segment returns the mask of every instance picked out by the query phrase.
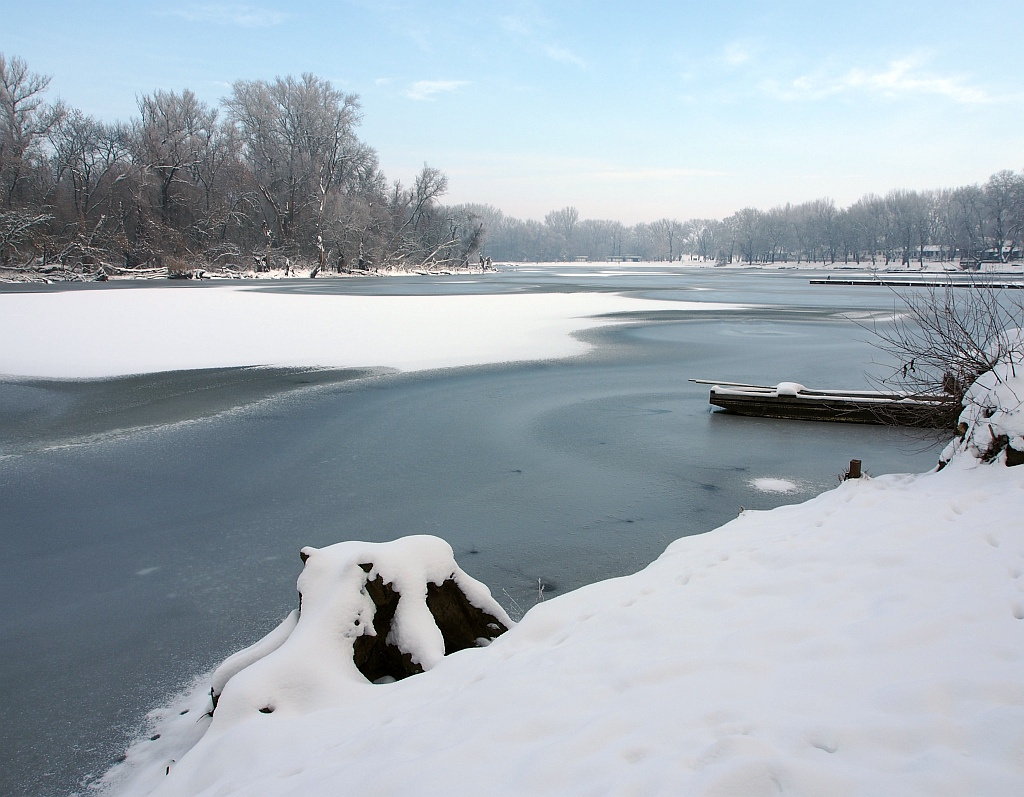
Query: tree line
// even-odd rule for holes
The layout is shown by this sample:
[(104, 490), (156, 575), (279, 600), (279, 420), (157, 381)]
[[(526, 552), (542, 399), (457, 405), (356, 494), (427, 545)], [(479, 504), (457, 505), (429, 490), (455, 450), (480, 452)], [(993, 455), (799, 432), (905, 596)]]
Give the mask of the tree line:
[(100, 275), (150, 267), (185, 272), (198, 265), (258, 270), (304, 264), (313, 271), (463, 267), (477, 254), (484, 234), (480, 220), (441, 205), (448, 178), (439, 170), (425, 165), (409, 187), (386, 179), (374, 150), (355, 135), (361, 116), (358, 96), (341, 92), (317, 75), (236, 82), (217, 108), (200, 101), (192, 91), (156, 91), (138, 98), (138, 115), (126, 121), (103, 122), (46, 95), (51, 77), (31, 71), (22, 59), (0, 55), (0, 268)]
[(894, 190), (884, 196), (869, 194), (843, 209), (828, 197), (798, 204), (785, 204), (770, 209), (744, 208), (724, 219), (661, 220), (629, 226), (616, 221), (581, 219), (573, 206), (548, 213), (543, 222), (510, 218), (495, 208), (482, 204), (463, 208), (483, 220), (486, 235), (486, 252), (497, 260), (526, 261), (630, 259), (671, 260), (685, 256), (720, 263), (771, 263), (784, 261), (882, 265), (920, 263), (926, 259), (957, 262), (969, 268), (985, 261), (1006, 262), (1020, 257), (1024, 228), (1024, 174), (1006, 170), (993, 174), (985, 184), (930, 191)]
[(1024, 230), (1024, 172), (1000, 171), (983, 184), (933, 191), (896, 190), (883, 197), (871, 194), (843, 209), (827, 198), (761, 210), (749, 206), (723, 219), (660, 220), (628, 226), (616, 221), (582, 219), (574, 206), (549, 212), (542, 221), (515, 219), (486, 204), (444, 205), (447, 177), (426, 164), (409, 187), (386, 179), (374, 149), (356, 137), (361, 114), (358, 96), (344, 93), (316, 75), (236, 82), (217, 108), (202, 102), (190, 91), (156, 91), (138, 98), (138, 115), (126, 121), (103, 122), (46, 95), (51, 78), (32, 71), (22, 59), (0, 55), (0, 267), (10, 270), (60, 271), (66, 276), (96, 275), (151, 268), (186, 273), (199, 265), (243, 270), (304, 265), (312, 271), (431, 270), (475, 265), (478, 260), (531, 261), (628, 259), (673, 260), (686, 256), (719, 263), (795, 261), (884, 265), (947, 259), (967, 266), (1019, 257)]

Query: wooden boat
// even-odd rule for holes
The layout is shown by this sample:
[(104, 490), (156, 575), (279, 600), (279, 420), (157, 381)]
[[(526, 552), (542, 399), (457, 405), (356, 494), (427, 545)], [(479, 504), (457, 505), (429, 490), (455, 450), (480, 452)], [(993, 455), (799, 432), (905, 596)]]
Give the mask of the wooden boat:
[(917, 278), (905, 277), (885, 278), (839, 278), (833, 279), (830, 277), (810, 279), (808, 284), (815, 285), (885, 287), (900, 288), (916, 287), (939, 288), (982, 288), (1005, 289), (1024, 289), (1024, 280), (998, 281), (992, 279), (950, 280), (922, 277)]
[(792, 381), (769, 386), (697, 379), (690, 379), (693, 383), (711, 385), (709, 403), (728, 412), (742, 415), (772, 418), (941, 428), (955, 428), (961, 407), (950, 395), (932, 395), (889, 392), (841, 390), (812, 390)]

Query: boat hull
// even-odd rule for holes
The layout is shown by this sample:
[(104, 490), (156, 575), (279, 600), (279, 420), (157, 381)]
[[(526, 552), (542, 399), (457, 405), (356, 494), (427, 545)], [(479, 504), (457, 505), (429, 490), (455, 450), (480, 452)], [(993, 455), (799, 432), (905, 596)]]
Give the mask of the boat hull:
[(960, 408), (953, 402), (918, 401), (909, 399), (893, 400), (873, 400), (800, 396), (781, 396), (758, 394), (742, 394), (736, 391), (719, 392), (712, 389), (710, 396), (710, 404), (731, 413), (749, 416), (784, 419), (939, 428), (955, 428)]

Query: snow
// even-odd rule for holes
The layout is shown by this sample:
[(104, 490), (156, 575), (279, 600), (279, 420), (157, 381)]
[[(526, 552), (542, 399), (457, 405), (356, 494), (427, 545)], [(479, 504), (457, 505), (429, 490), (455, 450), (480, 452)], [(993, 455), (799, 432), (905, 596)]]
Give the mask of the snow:
[[(343, 710), (360, 701), (366, 693), (379, 690), (359, 672), (353, 660), (353, 644), (357, 637), (374, 634), (374, 604), (366, 590), (366, 583), (379, 577), (400, 595), (387, 640), (427, 671), (438, 665), (445, 656), (445, 641), (426, 604), (426, 585), (453, 579), (474, 606), (493, 616), (507, 628), (513, 623), (485, 586), (462, 571), (455, 562), (451, 546), (437, 537), (417, 534), (388, 543), (343, 542), (321, 549), (303, 548), (304, 568), (298, 582), (302, 612), (292, 611), (278, 627), (254, 645), (229, 657), (213, 674), (210, 685), (219, 699), (207, 736), (212, 739), (271, 712), (280, 717), (296, 717), (333, 707)], [(365, 563), (374, 565), (368, 572), (361, 565)]]
[(750, 481), (750, 485), (755, 489), (762, 492), (771, 493), (787, 493), (796, 491), (799, 488), (797, 484), (789, 480), (771, 477), (754, 478)]
[[(366, 606), (338, 607), (334, 584), (355, 574), (350, 563), (366, 554), (359, 542), (314, 551), (300, 580), (304, 607), (319, 592), (308, 634), (298, 638), (301, 619), (285, 645), (227, 683), (222, 701), (237, 687), (234, 709), (201, 722), (207, 733), (182, 757), (197, 733), (195, 716), (164, 712), (161, 741), (141, 740), (108, 779), (112, 793), (124, 795), (327, 795), (345, 791), (384, 795), (494, 794), (898, 795), (1018, 795), (1024, 778), (1024, 639), (1024, 470), (963, 455), (933, 473), (852, 479), (810, 501), (765, 512), (748, 511), (716, 531), (675, 541), (657, 561), (633, 576), (604, 581), (538, 604), (513, 628), (487, 646), (429, 659), (433, 667), (423, 674), (381, 686), (362, 681), (345, 660), (345, 621)], [(393, 558), (388, 579), (436, 578), (452, 565), (431, 541), (411, 537), (410, 548)], [(266, 714), (253, 710), (262, 700), (286, 696), (288, 709)]]
[[(304, 552), (301, 611), (289, 614), (268, 636), (230, 658), (169, 705), (151, 713), (153, 727), (103, 780), (106, 792), (123, 797), (205, 795), (566, 795), (570, 794), (793, 795), (1019, 795), (1024, 774), (1024, 467), (1007, 467), (1005, 450), (990, 458), (990, 441), (1002, 437), (1024, 450), (1021, 357), (1008, 358), (971, 387), (962, 418), (965, 431), (944, 452), (945, 466), (932, 472), (855, 479), (806, 502), (765, 512), (747, 511), (714, 532), (679, 539), (646, 569), (538, 603), (513, 628), (490, 643), (443, 656), (444, 645), (424, 606), (425, 584), (453, 577), (473, 604), (508, 620), (484, 587), (458, 568), (447, 545), (435, 537), (410, 537), (383, 546), (353, 541)], [(426, 368), (582, 353), (586, 348), (570, 334), (607, 322), (600, 314), (688, 306), (604, 294), (449, 297), (367, 297), (268, 293), (220, 285), (214, 288), (0, 294), (0, 335), (20, 343), (0, 350), (0, 372), (29, 376), (92, 377), (172, 369), (255, 364)], [(367, 581), (378, 576), (404, 593), (391, 640), (426, 670), (402, 681), (370, 684), (351, 661), (354, 639), (370, 631)], [(754, 478), (754, 489), (782, 489), (785, 479)], [(211, 718), (211, 689), (220, 696)]]
[(567, 357), (586, 353), (589, 345), (571, 336), (576, 332), (612, 323), (603, 314), (658, 310), (722, 310), (736, 305), (638, 299), (603, 293), (447, 296), (363, 296), (281, 292), (247, 285), (217, 285), (28, 293), (0, 293), (0, 340), (19, 341), (17, 346), (0, 347), (0, 374), (23, 377), (96, 378), (177, 370), (238, 366), (387, 367), (407, 371), (502, 362)]
[(775, 392), (777, 396), (796, 396), (807, 389), (803, 385), (795, 382), (781, 382), (776, 387)]
[[(964, 409), (959, 419), (963, 435), (950, 443), (941, 455), (941, 460), (947, 461), (957, 454), (964, 454), (979, 459), (987, 459), (999, 454), (1005, 462), (1005, 445), (1018, 452), (1024, 452), (1024, 330), (1008, 330), (1004, 335), (1005, 353), (997, 361), (991, 370), (981, 375), (969, 388), (964, 398)], [(998, 352), (992, 351), (994, 357)]]

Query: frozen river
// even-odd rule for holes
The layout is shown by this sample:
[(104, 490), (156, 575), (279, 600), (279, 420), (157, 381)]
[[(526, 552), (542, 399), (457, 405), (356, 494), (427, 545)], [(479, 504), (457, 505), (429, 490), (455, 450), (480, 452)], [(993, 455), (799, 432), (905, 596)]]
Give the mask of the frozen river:
[[(743, 303), (753, 308), (709, 313), (670, 309), (629, 316), (628, 324), (589, 331), (592, 353), (565, 360), (448, 369), (414, 374), (230, 370), (155, 375), (118, 382), (0, 383), (0, 607), (0, 794), (67, 794), (85, 776), (105, 769), (139, 728), (145, 712), (235, 650), (259, 638), (295, 605), (300, 548), (351, 539), (382, 541), (413, 533), (434, 533), (450, 541), (463, 568), (485, 582), (514, 615), (544, 597), (643, 568), (676, 537), (708, 531), (747, 509), (764, 509), (810, 497), (833, 486), (851, 458), (860, 458), (869, 473), (928, 470), (936, 461), (937, 449), (892, 429), (730, 417), (708, 411), (708, 389), (686, 380), (708, 378), (771, 384), (788, 379), (816, 387), (863, 387), (875, 353), (864, 332), (845, 317), (893, 309), (894, 295), (886, 289), (808, 285), (809, 273), (651, 267), (600, 269), (586, 264), (455, 278), (278, 282), (266, 290), (372, 295), (611, 291), (660, 300)], [(780, 481), (796, 486), (786, 494), (756, 489)], [(91, 442), (63, 445), (85, 434)]]

